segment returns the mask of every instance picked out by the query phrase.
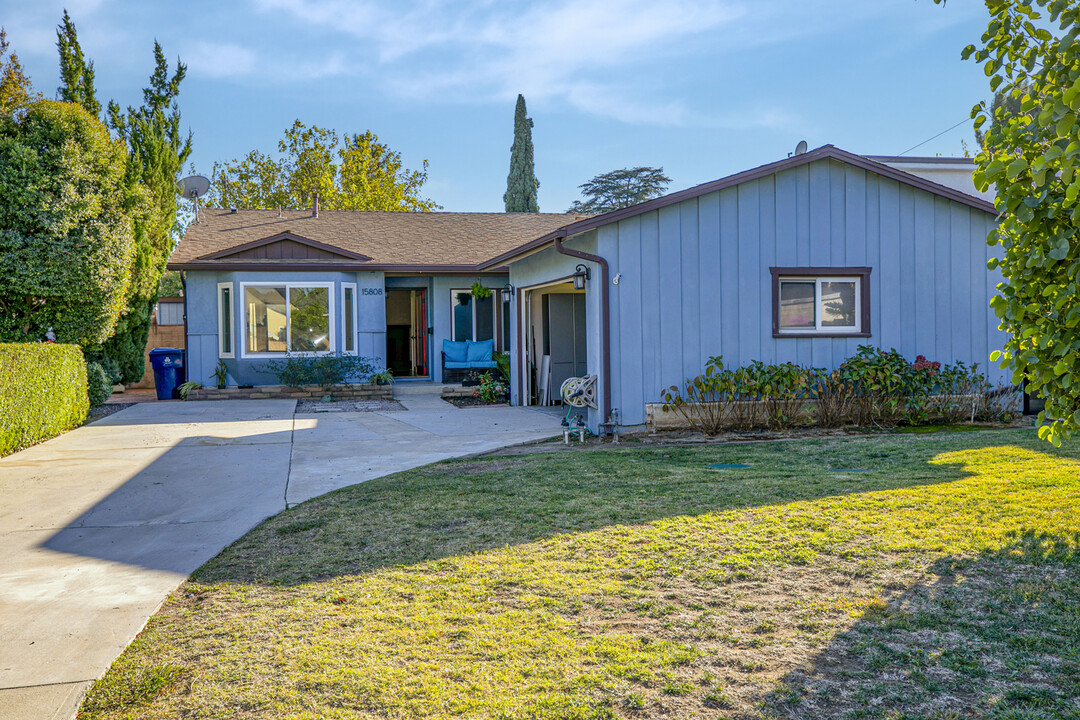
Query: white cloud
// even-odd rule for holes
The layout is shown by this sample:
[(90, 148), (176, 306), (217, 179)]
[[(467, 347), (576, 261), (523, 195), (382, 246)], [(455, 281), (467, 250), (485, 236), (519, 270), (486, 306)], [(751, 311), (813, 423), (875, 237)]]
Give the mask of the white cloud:
[(296, 58), (277, 53), (269, 56), (252, 48), (229, 42), (196, 41), (182, 50), (181, 54), (190, 71), (195, 75), (216, 79), (241, 80), (248, 82), (267, 82), (309, 80), (341, 75), (349, 69), (342, 53), (335, 53), (321, 59)]
[[(249, 0), (258, 11), (284, 25), (306, 26), (316, 39), (305, 42), (309, 47), (342, 35), (351, 43), (347, 56), (330, 65), (340, 72), (365, 76), (388, 94), (411, 99), (456, 98), (468, 102), (507, 101), (521, 91), (532, 103), (563, 102), (585, 113), (635, 124), (791, 129), (799, 124), (788, 112), (774, 107), (727, 118), (706, 117), (664, 88), (654, 71), (672, 57), (725, 62), (725, 69), (736, 68), (750, 48), (773, 47), (818, 37), (827, 42), (871, 24), (882, 25), (911, 10), (907, 5), (858, 0), (551, 0)], [(921, 7), (920, 31), (930, 34), (961, 20), (965, 13), (926, 4)]]
[(217, 43), (206, 41), (196, 41), (182, 54), (189, 69), (193, 74), (216, 78), (244, 77), (253, 73), (258, 66), (256, 54), (251, 49), (232, 43)]
[(580, 0), (576, 2), (520, 4), (479, 0), (452, 3), (429, 0), (388, 4), (339, 0), (252, 0), (264, 13), (281, 15), (327, 32), (344, 33), (361, 42), (355, 61), (367, 65), (389, 93), (411, 98), (460, 97), (472, 100), (506, 99), (522, 91), (531, 101), (562, 100), (583, 111), (632, 123), (683, 124), (690, 115), (678, 102), (644, 99), (636, 89), (617, 90), (630, 84), (607, 81), (604, 75), (624, 75), (629, 68), (646, 66), (664, 54), (679, 52), (680, 41), (720, 29), (745, 13), (738, 6), (725, 0), (690, 0), (662, 4), (646, 0)]

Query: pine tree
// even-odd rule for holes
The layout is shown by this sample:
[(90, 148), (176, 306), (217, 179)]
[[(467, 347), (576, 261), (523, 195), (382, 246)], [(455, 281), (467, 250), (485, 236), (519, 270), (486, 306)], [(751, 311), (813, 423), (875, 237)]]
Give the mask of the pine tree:
[(67, 11), (65, 9), (61, 26), (57, 27), (57, 46), (60, 57), (60, 72), (62, 84), (58, 91), (60, 100), (81, 105), (92, 115), (100, 118), (101, 106), (97, 100), (94, 85), (94, 63), (86, 61), (78, 41), (75, 27)]
[(504, 198), (506, 212), (539, 212), (537, 200), (538, 181), (535, 177), (531, 131), (534, 122), (526, 116), (526, 104), (523, 96), (519, 94), (517, 99), (514, 128), (514, 140), (511, 150), (511, 159), (506, 191)]

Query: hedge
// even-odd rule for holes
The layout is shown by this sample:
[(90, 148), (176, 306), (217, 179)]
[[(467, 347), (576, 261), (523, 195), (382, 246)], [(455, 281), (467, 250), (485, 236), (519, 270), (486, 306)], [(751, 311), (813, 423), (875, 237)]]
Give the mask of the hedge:
[(83, 423), (87, 415), (88, 405), (86, 363), (78, 345), (35, 343), (31, 344), (0, 344), (0, 457), (62, 433)]

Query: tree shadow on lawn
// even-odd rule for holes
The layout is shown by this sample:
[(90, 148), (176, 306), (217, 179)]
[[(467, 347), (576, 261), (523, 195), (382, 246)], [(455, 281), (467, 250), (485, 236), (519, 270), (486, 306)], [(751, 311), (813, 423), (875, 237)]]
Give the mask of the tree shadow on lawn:
[[(833, 498), (838, 502), (867, 493), (943, 485), (973, 476), (955, 463), (934, 461), (939, 454), (971, 448), (1013, 450), (1026, 457), (1079, 457), (1080, 447), (1057, 451), (1028, 431), (990, 431), (971, 434), (840, 439), (699, 448), (641, 449), (448, 461), (343, 489), (302, 504), (266, 521), (193, 575), (197, 581), (289, 585), (460, 556), (617, 526), (634, 526), (674, 518), (721, 514)], [(745, 463), (751, 468), (713, 471), (705, 466), (718, 463)], [(864, 469), (869, 472), (832, 472), (831, 468)], [(991, 471), (1007, 476), (1009, 462)], [(950, 490), (944, 490), (939, 501), (948, 503)], [(819, 530), (829, 530), (827, 517)]]
[[(442, 463), (329, 494), (272, 518), (198, 571), (168, 602), (92, 693), (90, 717), (118, 717), (133, 705), (122, 698), (147, 674), (167, 666), (198, 680), (157, 694), (145, 717), (202, 716), (240, 706), (267, 717), (324, 716), (576, 718), (727, 716), (734, 717), (936, 717), (965, 716), (1050, 717), (1076, 697), (1077, 625), (1069, 609), (1075, 606), (1080, 493), (1078, 448), (1055, 451), (1028, 431), (944, 436), (819, 440), (795, 443), (468, 460)], [(704, 464), (742, 462), (753, 466), (745, 471), (710, 471)], [(869, 473), (829, 473), (828, 467), (867, 468)]]
[(794, 718), (993, 718), (1027, 720), (1080, 717), (1080, 620), (1075, 612), (1080, 595), (1080, 532), (1060, 534), (1028, 530), (1016, 533), (1005, 547), (973, 556), (950, 556), (935, 561), (929, 569), (933, 581), (914, 585), (898, 595), (867, 610), (859, 621), (838, 635), (810, 661), (786, 674), (761, 705), (771, 715)]

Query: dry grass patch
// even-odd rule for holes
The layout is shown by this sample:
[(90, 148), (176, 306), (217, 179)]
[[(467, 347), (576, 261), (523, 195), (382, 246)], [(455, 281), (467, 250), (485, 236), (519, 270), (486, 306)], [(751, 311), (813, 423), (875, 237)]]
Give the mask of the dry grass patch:
[[(447, 462), (332, 493), (274, 517), (203, 568), (172, 597), (84, 703), (83, 717), (438, 718), (577, 718), (646, 717), (814, 718), (1067, 717), (1080, 711), (1080, 625), (1071, 610), (1079, 597), (1077, 544), (1080, 512), (1080, 451), (1043, 446), (1029, 430), (812, 441), (771, 445), (626, 450)], [(750, 463), (748, 470), (714, 472), (707, 463)], [(829, 473), (834, 467), (868, 468), (868, 473)]]

